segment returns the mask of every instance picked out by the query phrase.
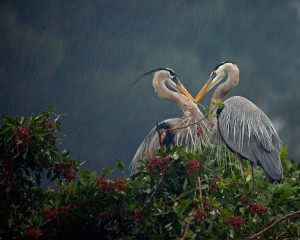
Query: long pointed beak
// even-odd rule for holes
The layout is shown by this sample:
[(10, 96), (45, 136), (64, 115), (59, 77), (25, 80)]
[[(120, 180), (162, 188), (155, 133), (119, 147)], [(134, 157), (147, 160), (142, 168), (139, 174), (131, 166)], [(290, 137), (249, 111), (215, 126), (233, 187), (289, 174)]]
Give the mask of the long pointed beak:
[(176, 87), (178, 90), (179, 91), (183, 94), (189, 98), (193, 101), (195, 101), (193, 97), (191, 95), (181, 83), (180, 82), (176, 84)]
[(194, 100), (195, 103), (198, 103), (204, 96), (212, 87), (214, 85), (211, 79), (209, 79), (198, 94)]

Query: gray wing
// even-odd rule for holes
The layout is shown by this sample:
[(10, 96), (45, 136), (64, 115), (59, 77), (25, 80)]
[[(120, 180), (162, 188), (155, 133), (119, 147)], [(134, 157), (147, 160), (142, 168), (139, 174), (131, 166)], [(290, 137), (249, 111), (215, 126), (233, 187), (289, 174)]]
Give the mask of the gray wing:
[[(145, 152), (147, 152), (154, 153), (159, 147), (159, 136), (157, 131), (157, 127), (155, 126), (149, 133), (142, 142), (136, 152), (132, 160), (131, 165), (132, 171), (136, 170), (138, 166), (138, 160), (144, 160), (145, 158)], [(165, 129), (169, 129), (179, 124), (177, 123), (182, 122), (180, 118), (172, 118), (174, 119), (169, 119), (162, 121), (164, 122), (159, 123), (159, 127), (160, 131), (164, 130)], [(172, 145), (171, 142), (167, 144), (169, 148)]]
[[(192, 151), (198, 143), (207, 142), (208, 136), (208, 131), (204, 122), (200, 126), (202, 129), (203, 133), (201, 134), (202, 138), (199, 138), (197, 135), (198, 128), (196, 124), (189, 125), (198, 119), (189, 119), (192, 121), (188, 121), (187, 118), (181, 119), (183, 118), (174, 118), (166, 120), (158, 124), (160, 132), (167, 129), (178, 128), (177, 130), (168, 131), (166, 137), (164, 138), (163, 145), (167, 147), (171, 147), (177, 145), (181, 145), (186, 144), (186, 151)], [(132, 160), (131, 165), (132, 172), (136, 170), (138, 166), (138, 160), (145, 160), (145, 152), (149, 152), (153, 154), (159, 147), (159, 138), (156, 125), (145, 138), (137, 150), (135, 155)]]
[(228, 147), (235, 152), (239, 153), (241, 156), (262, 167), (269, 182), (273, 182), (275, 180), (280, 182), (283, 176), (283, 171), (278, 152), (281, 150), (281, 141), (276, 131), (268, 117), (264, 113), (263, 111), (250, 101), (242, 97), (235, 96), (235, 97), (230, 98), (224, 102), (225, 107), (218, 116), (218, 126), (221, 136)]

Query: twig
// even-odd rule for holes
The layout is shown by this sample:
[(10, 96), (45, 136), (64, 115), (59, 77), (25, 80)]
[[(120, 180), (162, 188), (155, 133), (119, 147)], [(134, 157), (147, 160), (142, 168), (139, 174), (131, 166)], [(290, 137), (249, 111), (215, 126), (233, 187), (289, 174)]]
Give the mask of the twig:
[[(201, 181), (202, 183), (200, 176), (200, 172), (198, 178), (199, 193), (200, 198), (203, 199), (202, 190), (202, 186)], [(201, 210), (204, 211), (204, 208), (203, 201), (201, 201)]]
[(195, 125), (199, 123), (208, 117), (209, 116), (204, 116), (204, 117), (197, 121), (193, 123), (188, 124), (184, 126), (177, 127), (169, 129), (164, 130), (166, 131), (171, 131), (181, 129), (186, 128), (190, 126)]
[(222, 179), (218, 178), (209, 178), (201, 180), (201, 183), (208, 181), (214, 181), (212, 180), (216, 181), (220, 181)]
[(152, 193), (149, 200), (145, 202), (144, 206), (142, 207), (141, 211), (147, 206), (156, 192), (158, 188), (158, 187), (161, 183), (163, 179), (164, 176), (162, 176), (157, 185), (157, 186)]
[(161, 147), (162, 145), (162, 143), (161, 134), (159, 130), (159, 126), (157, 122), (156, 123), (156, 129), (158, 133), (159, 137), (159, 143)]
[(205, 230), (203, 231), (214, 239), (217, 239), (218, 240), (219, 238), (213, 234), (208, 231), (209, 230), (202, 229), (202, 227), (196, 226), (192, 226), (195, 228), (200, 230), (201, 231)]
[(249, 238), (247, 239), (254, 239), (261, 235), (267, 231), (272, 228), (277, 224), (282, 221), (285, 220), (294, 215), (300, 214), (300, 210), (295, 212), (294, 212), (284, 216), (276, 221), (272, 224), (267, 227), (261, 231), (253, 235)]
[[(193, 123), (191, 123), (187, 125), (173, 128), (169, 129), (164, 130), (166, 131), (172, 131), (174, 130), (186, 128), (190, 126), (198, 124), (209, 116), (210, 114), (206, 115), (204, 117)], [(214, 111), (218, 108), (218, 105), (215, 105), (215, 108), (211, 110)]]
[(197, 191), (199, 188), (200, 187), (196, 187), (196, 188), (190, 190), (182, 194), (175, 199), (173, 200), (169, 200), (171, 201), (166, 202), (166, 204), (177, 201), (182, 198), (188, 195), (193, 192)]
[(164, 212), (153, 214), (153, 216), (160, 216), (167, 215), (173, 212), (173, 210), (165, 212)]
[[(189, 228), (190, 224), (191, 218), (189, 218), (187, 224), (183, 237), (182, 236), (181, 240), (184, 240)], [(192, 216), (194, 212), (194, 208), (193, 207), (191, 214)]]

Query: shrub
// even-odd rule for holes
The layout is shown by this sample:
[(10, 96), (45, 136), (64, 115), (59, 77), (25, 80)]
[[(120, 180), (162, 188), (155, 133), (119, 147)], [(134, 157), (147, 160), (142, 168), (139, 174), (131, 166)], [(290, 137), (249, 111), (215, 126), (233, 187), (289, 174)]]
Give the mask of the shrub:
[[(238, 164), (233, 160), (225, 167), (214, 161), (211, 149), (186, 153), (183, 146), (170, 149), (162, 147), (153, 155), (146, 153), (147, 161), (141, 162), (137, 172), (126, 178), (106, 178), (113, 168), (104, 168), (100, 175), (82, 169), (78, 173), (79, 161), (71, 160), (66, 151), (59, 153), (56, 145), (59, 139), (56, 135), (60, 133), (58, 118), (50, 108), (37, 116), (33, 116), (28, 119), (13, 119), (2, 115), (3, 124), (0, 128), (1, 174), (1, 197), (0, 212), (1, 216), (0, 235), (3, 239), (151, 239), (246, 239), (265, 229), (264, 233), (259, 233), (260, 239), (295, 238), (300, 235), (299, 213), (300, 205), (300, 190), (299, 185), (300, 167), (287, 157), (286, 147), (282, 149), (281, 156), (285, 178), (282, 184), (269, 184), (262, 176), (262, 171), (255, 169), (255, 190), (252, 190), (251, 170), (248, 164), (245, 173), (247, 181), (242, 181)], [(39, 187), (44, 179), (55, 180), (57, 189), (43, 189)], [(117, 165), (124, 171), (124, 164), (116, 158)], [(287, 221), (278, 221), (282, 218)], [(274, 222), (274, 226), (269, 227)]]

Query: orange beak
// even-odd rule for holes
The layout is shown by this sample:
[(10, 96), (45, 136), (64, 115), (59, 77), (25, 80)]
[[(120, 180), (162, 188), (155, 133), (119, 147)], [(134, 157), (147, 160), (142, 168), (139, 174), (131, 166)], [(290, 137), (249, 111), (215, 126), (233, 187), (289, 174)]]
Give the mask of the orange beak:
[(193, 101), (195, 101), (193, 97), (191, 95), (181, 83), (177, 83), (176, 86), (177, 89), (183, 94), (189, 98)]
[(214, 85), (211, 79), (209, 79), (198, 94), (194, 100), (195, 103), (198, 103), (204, 96), (212, 87)]

